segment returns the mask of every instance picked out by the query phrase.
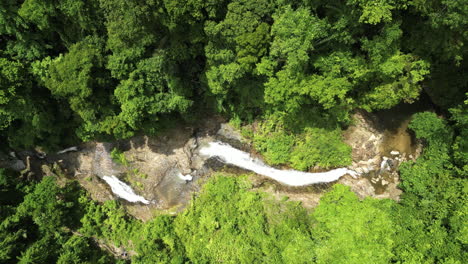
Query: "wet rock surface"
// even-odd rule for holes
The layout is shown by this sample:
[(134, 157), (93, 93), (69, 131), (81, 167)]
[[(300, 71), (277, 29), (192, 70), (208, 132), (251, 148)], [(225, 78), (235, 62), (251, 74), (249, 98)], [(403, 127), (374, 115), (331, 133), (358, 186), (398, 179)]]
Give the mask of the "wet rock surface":
[(392, 113), (384, 112), (379, 114), (373, 114), (363, 111), (359, 111), (353, 115), (354, 124), (347, 129), (344, 133), (345, 142), (352, 147), (353, 164), (349, 167), (360, 174), (357, 180), (350, 177), (343, 177), (337, 182), (350, 186), (353, 191), (361, 198), (368, 196), (379, 198), (387, 198), (398, 200), (401, 193), (401, 189), (398, 189), (399, 179), (398, 169), (401, 163), (409, 159), (414, 160), (420, 155), (422, 148), (422, 144), (415, 139), (408, 130), (408, 125), (411, 117), (412, 111), (406, 111), (399, 113)]
[[(142, 220), (147, 220), (154, 216), (156, 211), (165, 210), (169, 212), (176, 212), (182, 209), (190, 199), (192, 194), (199, 190), (200, 180), (210, 171), (205, 163), (205, 158), (199, 156), (197, 152), (198, 147), (213, 139), (213, 131), (201, 130), (197, 132), (192, 128), (179, 128), (169, 130), (161, 136), (152, 137), (140, 136), (112, 143), (92, 142), (79, 147), (79, 151), (61, 155), (61, 166), (73, 176), (90, 194), (93, 199), (101, 202), (116, 198), (107, 184), (103, 181), (101, 177), (114, 175), (122, 181), (130, 185), (137, 194), (150, 201), (149, 206), (141, 203), (132, 203), (121, 200), (129, 213)], [(125, 158), (125, 164), (120, 164), (111, 158), (111, 153), (114, 148), (122, 152)]]

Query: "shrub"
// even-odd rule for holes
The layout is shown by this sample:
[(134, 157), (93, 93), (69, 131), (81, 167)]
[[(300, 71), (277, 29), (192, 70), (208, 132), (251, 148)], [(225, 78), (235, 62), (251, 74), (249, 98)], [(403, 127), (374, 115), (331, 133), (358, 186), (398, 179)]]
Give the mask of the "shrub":
[(122, 165), (127, 166), (129, 165), (128, 161), (125, 156), (123, 152), (120, 151), (116, 148), (114, 148), (111, 152), (111, 157), (113, 161), (117, 163)]
[(306, 170), (315, 165), (326, 168), (342, 166), (351, 164), (351, 152), (352, 150), (350, 146), (342, 142), (341, 134), (339, 130), (328, 131), (324, 129), (316, 128), (307, 128), (303, 134), (297, 137), (291, 156), (290, 161), (293, 168), (300, 170)]
[(283, 118), (279, 117), (272, 117), (261, 123), (255, 133), (253, 139), (255, 149), (264, 155), (266, 162), (273, 165), (288, 164), (294, 168), (300, 170), (306, 170), (317, 165), (326, 168), (350, 165), (351, 161), (351, 147), (342, 142), (341, 131), (338, 129), (330, 130), (330, 129), (306, 127), (299, 133), (293, 133), (284, 127)]

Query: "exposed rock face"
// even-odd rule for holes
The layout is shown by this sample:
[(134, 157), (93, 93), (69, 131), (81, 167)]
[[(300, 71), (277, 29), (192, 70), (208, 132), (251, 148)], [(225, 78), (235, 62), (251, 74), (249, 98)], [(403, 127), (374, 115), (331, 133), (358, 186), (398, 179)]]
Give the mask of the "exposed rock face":
[(376, 117), (363, 111), (359, 111), (353, 116), (354, 124), (347, 129), (344, 134), (345, 142), (351, 146), (352, 146), (352, 151), (353, 167), (362, 167), (365, 165), (375, 165), (380, 153), (380, 147), (384, 140), (382, 131), (379, 131), (377, 124)]
[[(206, 158), (200, 157), (196, 149), (200, 146), (213, 140), (219, 125), (219, 121), (210, 119), (207, 124), (200, 124), (206, 127), (198, 129), (191, 127), (180, 127), (172, 129), (159, 136), (153, 137), (139, 136), (126, 140), (122, 140), (114, 143), (90, 142), (79, 146), (79, 151), (63, 153), (59, 155), (50, 155), (49, 159), (59, 160), (60, 165), (68, 175), (78, 180), (83, 187), (88, 191), (93, 199), (101, 202), (115, 198), (108, 185), (103, 181), (101, 177), (114, 175), (131, 186), (135, 192), (152, 202), (148, 205), (137, 203), (133, 204), (122, 200), (129, 213), (142, 220), (150, 219), (154, 214), (156, 210), (168, 210), (174, 212), (181, 210), (191, 198), (192, 193), (199, 190), (199, 181), (209, 170), (205, 162)], [(123, 152), (127, 164), (119, 164), (112, 160), (110, 152), (115, 148)], [(224, 135), (229, 136), (229, 131)]]
[[(154, 201), (158, 208), (163, 209), (167, 209), (184, 204), (189, 199), (192, 192), (198, 189), (196, 182), (204, 173), (204, 163), (201, 158), (195, 155), (194, 150), (198, 145), (198, 141), (208, 140), (205, 137), (197, 138), (192, 137), (191, 131), (179, 131), (172, 131), (171, 137), (165, 137), (152, 139), (145, 137), (135, 138), (129, 141), (130, 147), (124, 154), (129, 160), (131, 173), (127, 173), (127, 177), (146, 199)], [(192, 180), (188, 181), (180, 177), (180, 175), (192, 175)]]
[(18, 160), (15, 160), (11, 163), (10, 168), (15, 171), (21, 171), (25, 169), (26, 169), (26, 165), (22, 160), (16, 159)]
[(0, 154), (0, 168), (8, 168), (19, 172), (27, 168), (27, 166), (24, 161), (17, 157), (16, 153), (11, 151), (9, 155), (8, 155), (1, 153)]
[(350, 186), (352, 191), (356, 193), (358, 197), (362, 199), (369, 196), (375, 196), (375, 189), (372, 184), (368, 179), (364, 178), (352, 179), (354, 178), (350, 177), (347, 176), (340, 179), (339, 183)]
[(90, 142), (81, 145), (79, 151), (62, 154), (57, 156), (58, 163), (66, 175), (79, 181), (82, 186), (88, 191), (92, 199), (101, 202), (108, 200), (113, 199), (113, 195), (108, 185), (100, 178), (107, 175), (112, 175), (118, 170), (112, 166), (112, 161), (109, 156), (111, 145), (100, 143)]
[(237, 130), (232, 126), (228, 123), (224, 123), (220, 124), (220, 127), (216, 134), (216, 137), (220, 140), (228, 143), (235, 147), (240, 148), (244, 145), (242, 144), (248, 143), (238, 130)]
[(115, 166), (110, 154), (114, 146), (114, 144), (97, 142), (93, 146), (94, 148), (93, 159), (91, 163), (91, 173), (101, 177), (113, 175), (119, 175), (124, 171), (121, 169), (119, 169)]
[[(78, 147), (78, 151), (50, 154), (45, 159), (40, 159), (33, 153), (19, 153), (19, 161), (25, 157), (32, 158), (43, 163), (58, 164), (68, 176), (78, 180), (89, 193), (93, 199), (101, 202), (115, 198), (108, 185), (103, 181), (101, 177), (114, 175), (131, 186), (135, 192), (152, 202), (148, 205), (123, 202), (129, 213), (142, 220), (150, 219), (154, 215), (156, 210), (165, 210), (174, 213), (181, 210), (191, 198), (193, 193), (199, 190), (200, 184), (211, 171), (220, 167), (236, 173), (245, 172), (238, 168), (231, 168), (213, 159), (207, 160), (198, 153), (199, 148), (215, 140), (221, 140), (241, 149), (248, 149), (248, 144), (237, 130), (218, 119), (207, 119), (197, 127), (179, 127), (168, 131), (162, 135), (154, 137), (140, 136), (112, 143), (93, 142), (85, 143)], [(378, 198), (389, 198), (398, 200), (401, 192), (397, 187), (399, 180), (397, 169), (400, 163), (408, 159), (415, 159), (420, 153), (420, 146), (414, 143), (406, 130), (407, 120), (396, 131), (390, 131), (381, 126), (376, 116), (365, 112), (359, 112), (354, 115), (355, 122), (344, 134), (346, 143), (352, 146), (353, 163), (349, 168), (361, 174), (356, 178), (349, 176), (342, 177), (338, 182), (349, 186), (361, 198), (372, 196)], [(287, 196), (292, 200), (302, 201), (305, 207), (315, 207), (321, 196), (330, 185), (293, 188), (286, 187), (263, 177), (251, 177), (276, 187), (267, 189), (278, 197)], [(121, 150), (127, 160), (126, 164), (118, 164), (112, 160), (110, 153), (115, 148)], [(23, 166), (17, 162), (18, 169)]]
[(349, 177), (345, 177), (339, 180), (340, 183), (351, 186), (351, 189), (361, 197), (371, 196), (379, 198), (390, 198), (398, 201), (401, 191), (397, 187), (399, 181), (398, 168), (400, 164), (408, 159), (414, 159), (419, 156), (422, 148), (420, 143), (414, 141), (407, 130), (409, 120), (409, 116), (401, 119), (397, 127), (388, 128), (380, 122), (376, 116), (372, 114), (362, 111), (358, 111), (354, 116), (354, 124), (347, 129), (344, 134), (345, 142), (352, 147), (352, 154), (353, 162), (350, 168), (361, 174), (360, 178), (356, 180)]

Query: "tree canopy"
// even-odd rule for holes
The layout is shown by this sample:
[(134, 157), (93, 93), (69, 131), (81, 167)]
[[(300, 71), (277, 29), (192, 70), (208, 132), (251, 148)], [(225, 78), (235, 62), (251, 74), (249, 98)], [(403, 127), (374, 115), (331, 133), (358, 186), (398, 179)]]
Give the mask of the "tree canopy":
[(313, 121), (325, 115), (342, 126), (349, 122), (349, 114), (355, 107), (371, 111), (391, 108), (402, 102), (410, 103), (417, 100), (423, 89), (441, 107), (451, 107), (462, 102), (467, 82), (462, 73), (466, 67), (466, 17), (468, 12), (466, 1), (440, 1), (385, 0), (379, 2), (363, 0), (331, 1), (253, 1), (247, 0), (217, 1), (83, 1), (29, 1), (4, 1), (1, 5), (0, 23), (1, 97), (1, 136), (16, 146), (31, 146), (39, 144), (52, 149), (61, 143), (60, 136), (73, 133), (72, 141), (106, 137), (126, 138), (139, 131), (156, 132), (165, 119), (187, 119), (192, 110), (217, 112), (246, 122), (276, 114), (296, 115), (314, 107)]

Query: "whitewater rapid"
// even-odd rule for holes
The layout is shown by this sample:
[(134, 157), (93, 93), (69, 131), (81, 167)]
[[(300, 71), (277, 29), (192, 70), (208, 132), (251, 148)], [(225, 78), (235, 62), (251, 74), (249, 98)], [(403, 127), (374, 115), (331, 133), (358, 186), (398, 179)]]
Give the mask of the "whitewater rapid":
[(131, 187), (125, 183), (121, 181), (116, 177), (112, 175), (113, 176), (104, 176), (103, 179), (111, 188), (113, 193), (122, 198), (128, 201), (133, 203), (140, 202), (145, 204), (149, 204), (150, 202), (143, 197), (136, 194), (135, 193)]
[(200, 149), (200, 154), (210, 157), (217, 157), (225, 163), (231, 164), (236, 166), (256, 173), (268, 177), (286, 185), (293, 186), (304, 186), (319, 183), (323, 183), (332, 182), (347, 174), (354, 176), (358, 175), (355, 171), (344, 168), (339, 168), (325, 172), (313, 173), (304, 172), (293, 170), (282, 170), (276, 169), (264, 164), (261, 160), (252, 157), (247, 153), (237, 149), (225, 143), (219, 142), (210, 142), (208, 145)]

